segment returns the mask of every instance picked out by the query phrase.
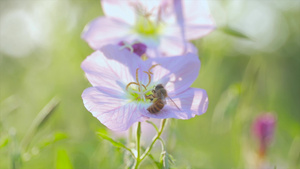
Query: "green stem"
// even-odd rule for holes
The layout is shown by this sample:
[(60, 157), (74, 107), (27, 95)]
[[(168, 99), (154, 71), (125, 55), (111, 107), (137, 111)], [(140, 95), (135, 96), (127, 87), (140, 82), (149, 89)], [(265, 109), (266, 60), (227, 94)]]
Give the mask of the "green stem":
[(155, 137), (154, 138), (151, 144), (146, 150), (140, 159), (140, 161), (143, 161), (148, 154), (149, 154), (153, 147), (155, 143), (160, 137), (164, 129), (167, 119), (163, 119), (161, 122), (160, 130), (159, 131)]
[(137, 131), (137, 136), (136, 140), (137, 144), (136, 145), (137, 153), (136, 162), (134, 168), (137, 169), (141, 161), (140, 159), (141, 157), (141, 151), (140, 153), (141, 148), (140, 144), (141, 130), (141, 122), (138, 122)]

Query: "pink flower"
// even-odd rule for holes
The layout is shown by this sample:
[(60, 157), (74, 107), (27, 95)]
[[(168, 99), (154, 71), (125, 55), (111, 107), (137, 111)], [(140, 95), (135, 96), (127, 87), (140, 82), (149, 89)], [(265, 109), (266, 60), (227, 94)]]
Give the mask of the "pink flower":
[(196, 39), (206, 35), (212, 31), (215, 27), (214, 22), (210, 14), (209, 8), (206, 0), (189, 1), (173, 0), (102, 0), (101, 3), (105, 16), (96, 18), (86, 26), (82, 34), (82, 38), (87, 41), (92, 48), (96, 50), (107, 44), (117, 44), (123, 41), (131, 43), (136, 42), (141, 42), (147, 46), (147, 56), (152, 57), (159, 56), (162, 54), (168, 56), (184, 54), (192, 44), (186, 42), (187, 40)]
[[(179, 56), (160, 58), (149, 59), (144, 61), (135, 54), (125, 49), (120, 50), (120, 46), (108, 45), (103, 47), (89, 56), (83, 61), (81, 66), (93, 87), (88, 88), (83, 92), (82, 96), (85, 107), (103, 124), (112, 130), (121, 131), (126, 130), (134, 123), (150, 118), (164, 119), (167, 118), (188, 119), (201, 114), (205, 113), (208, 105), (208, 99), (205, 89), (189, 88), (197, 77), (200, 67), (200, 62), (196, 54), (187, 54), (183, 57)], [(147, 109), (155, 102), (149, 96), (153, 95), (153, 90), (158, 84), (162, 84), (166, 90), (170, 99), (166, 98), (166, 103), (162, 109), (156, 113), (150, 113)]]
[(260, 149), (259, 152), (260, 156), (264, 156), (266, 152), (268, 146), (272, 140), (274, 133), (276, 123), (276, 119), (274, 115), (270, 113), (267, 113), (265, 114), (260, 115), (254, 120), (253, 125), (253, 133), (255, 137), (259, 140)]

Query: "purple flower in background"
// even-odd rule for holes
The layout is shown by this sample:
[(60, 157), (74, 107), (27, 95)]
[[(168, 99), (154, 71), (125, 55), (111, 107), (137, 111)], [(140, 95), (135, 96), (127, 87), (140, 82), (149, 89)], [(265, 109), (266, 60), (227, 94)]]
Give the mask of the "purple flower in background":
[(270, 113), (267, 113), (265, 114), (260, 115), (254, 120), (253, 125), (253, 133), (255, 136), (259, 141), (260, 148), (259, 153), (259, 154), (262, 158), (265, 154), (268, 146), (271, 142), (274, 134), (276, 122), (276, 119), (274, 115)]
[[(167, 118), (188, 119), (201, 114), (205, 113), (208, 105), (208, 99), (205, 89), (189, 88), (197, 77), (200, 67), (200, 62), (197, 55), (189, 53), (183, 56), (166, 57), (149, 59), (144, 61), (135, 54), (126, 49), (120, 50), (120, 46), (112, 45), (108, 45), (103, 47), (89, 56), (83, 61), (81, 66), (85, 73), (87, 78), (93, 87), (88, 88), (83, 92), (82, 96), (85, 107), (103, 124), (112, 130), (121, 131), (126, 130), (134, 123), (150, 118), (164, 119)], [(148, 97), (154, 94), (153, 90), (158, 84), (162, 84), (166, 90), (170, 99), (166, 99), (166, 103), (162, 109), (156, 113), (151, 113), (147, 110), (153, 103), (155, 99)]]
[(147, 47), (147, 57), (154, 57), (164, 55), (168, 56), (184, 54), (191, 49), (192, 44), (188, 43), (187, 40), (196, 39), (206, 35), (212, 31), (215, 27), (214, 22), (210, 14), (209, 8), (206, 0), (189, 1), (173, 0), (102, 0), (101, 3), (105, 16), (96, 18), (86, 26), (82, 34), (82, 38), (87, 41), (92, 48), (96, 50), (107, 44), (117, 44), (124, 41), (129, 43), (138, 42), (145, 44)]

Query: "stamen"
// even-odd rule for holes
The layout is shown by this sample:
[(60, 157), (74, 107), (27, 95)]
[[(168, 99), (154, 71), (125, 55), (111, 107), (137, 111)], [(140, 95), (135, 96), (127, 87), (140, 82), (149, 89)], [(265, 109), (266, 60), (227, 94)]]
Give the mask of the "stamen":
[(139, 84), (138, 73), (139, 67), (138, 69), (137, 67), (136, 72), (136, 82), (138, 82)]
[(148, 75), (149, 80), (146, 86), (147, 88), (148, 86), (151, 82), (151, 74), (148, 72), (144, 71), (142, 71)]
[(139, 85), (137, 86), (139, 86), (138, 90), (141, 91), (140, 85), (138, 77), (138, 72), (139, 68), (137, 68), (136, 71), (136, 81)]
[(131, 82), (126, 86), (126, 90), (128, 90), (128, 87), (133, 84), (140, 86), (139, 85), (139, 84), (135, 82)]
[(141, 84), (145, 89), (146, 90), (147, 90), (146, 86), (142, 84)]
[[(148, 89), (147, 91), (147, 87), (150, 85), (151, 81), (151, 74), (153, 74), (153, 72), (151, 72), (152, 69), (158, 65), (160, 64), (154, 64), (156, 65), (152, 65), (148, 70), (149, 71), (142, 71), (148, 75), (148, 77), (149, 81), (148, 81), (147, 85), (142, 84), (139, 80), (138, 74), (139, 68), (136, 69), (136, 82), (131, 82), (127, 84), (126, 89), (127, 91), (129, 87), (129, 86), (133, 84), (138, 86), (138, 91), (134, 90), (132, 90), (132, 92), (137, 94), (139, 95), (136, 99), (136, 100), (143, 99), (141, 100), (146, 101), (146, 99), (148, 99), (152, 100), (153, 98), (152, 94), (148, 95), (145, 95), (149, 92), (154, 90), (152, 89)], [(143, 87), (145, 91), (142, 90)]]
[(156, 65), (152, 65), (148, 70), (149, 73), (152, 74), (154, 73), (150, 71), (152, 70), (150, 69), (152, 69), (157, 66), (161, 64), (154, 64)]

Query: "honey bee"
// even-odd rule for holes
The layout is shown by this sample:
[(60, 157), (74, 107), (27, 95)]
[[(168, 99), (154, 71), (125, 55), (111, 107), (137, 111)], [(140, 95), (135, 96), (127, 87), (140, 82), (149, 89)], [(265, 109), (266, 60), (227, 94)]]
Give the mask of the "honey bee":
[(157, 113), (161, 110), (162, 110), (165, 105), (166, 103), (167, 105), (166, 98), (170, 99), (177, 108), (179, 110), (180, 110), (178, 106), (175, 103), (168, 95), (166, 90), (163, 86), (162, 84), (159, 84), (155, 86), (154, 90), (152, 90), (153, 95), (148, 95), (147, 98), (149, 98), (152, 102), (153, 100), (153, 104), (147, 108), (148, 111), (153, 114)]

